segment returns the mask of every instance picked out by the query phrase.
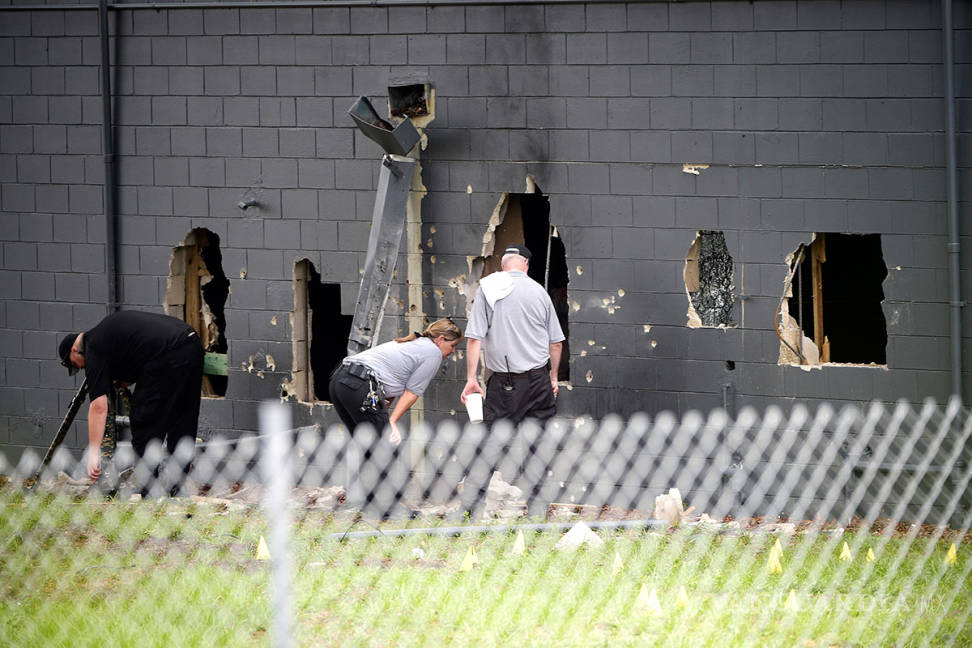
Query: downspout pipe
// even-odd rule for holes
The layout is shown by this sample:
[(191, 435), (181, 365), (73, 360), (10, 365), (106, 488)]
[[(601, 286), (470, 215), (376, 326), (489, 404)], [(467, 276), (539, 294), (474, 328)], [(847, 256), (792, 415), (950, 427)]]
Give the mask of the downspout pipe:
[(107, 285), (106, 305), (108, 314), (119, 309), (119, 297), (117, 277), (117, 225), (115, 209), (115, 174), (113, 132), (110, 51), (108, 15), (109, 8), (107, 0), (99, 0), (99, 31), (101, 50), (101, 95), (103, 114), (103, 155), (104, 169), (103, 200), (106, 232), (105, 241), (105, 269)]
[(957, 155), (953, 38), (952, 0), (942, 0), (945, 95), (945, 117), (947, 208), (948, 238), (947, 249), (950, 280), (950, 338), (952, 381), (952, 395), (961, 401), (963, 397), (962, 360), (962, 310), (963, 306), (960, 277), (961, 262), (960, 243), (960, 228), (958, 210)]

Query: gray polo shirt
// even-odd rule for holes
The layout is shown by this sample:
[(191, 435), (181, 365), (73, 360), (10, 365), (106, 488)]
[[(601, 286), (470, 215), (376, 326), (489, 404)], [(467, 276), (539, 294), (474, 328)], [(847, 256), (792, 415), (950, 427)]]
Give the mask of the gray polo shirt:
[(426, 337), (421, 337), (411, 341), (399, 343), (394, 341), (387, 342), (361, 352), (345, 359), (344, 364), (351, 362), (364, 365), (370, 369), (381, 384), (386, 397), (396, 397), (401, 395), (405, 389), (419, 396), (423, 394), (440, 366), (443, 358), (441, 351), (434, 341)]
[(513, 289), (510, 294), (496, 301), (492, 310), (488, 305), (481, 287), (477, 290), (465, 334), (467, 338), (482, 340), (486, 367), (492, 371), (519, 373), (543, 366), (549, 361), (549, 345), (565, 339), (550, 297), (542, 286), (521, 270), (506, 271), (513, 280)]

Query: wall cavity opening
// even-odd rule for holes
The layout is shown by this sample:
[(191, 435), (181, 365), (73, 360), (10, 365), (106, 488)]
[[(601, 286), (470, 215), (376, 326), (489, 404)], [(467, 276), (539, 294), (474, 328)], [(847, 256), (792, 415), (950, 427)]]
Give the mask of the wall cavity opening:
[(883, 257), (879, 234), (816, 233), (810, 245), (801, 245), (788, 258), (789, 269), (780, 306), (776, 329), (781, 340), (780, 364), (818, 365), (824, 363), (878, 365), (886, 365), (887, 327), (881, 304), (884, 298), (882, 284), (888, 273)]
[(204, 368), (202, 395), (210, 397), (222, 397), (226, 394), (228, 379), (226, 364), (228, 346), (224, 308), (230, 291), (230, 283), (223, 270), (219, 236), (206, 228), (195, 228), (187, 235), (182, 244), (174, 247), (170, 261), (170, 269), (163, 308), (166, 314), (184, 320), (196, 330), (207, 353)]
[(394, 117), (417, 117), (429, 114), (428, 85), (424, 83), (406, 83), (402, 85), (388, 86), (389, 114)]
[(347, 343), (354, 316), (341, 314), (341, 284), (322, 283), (320, 275), (308, 258), (295, 262), (293, 277), (294, 287), (294, 309), (291, 315), (293, 343), (293, 362), (291, 392), (301, 402), (329, 401), (328, 383), (331, 372), (345, 356)]
[(731, 327), (735, 325), (731, 318), (735, 299), (733, 289), (733, 260), (728, 251), (723, 232), (717, 231), (699, 230), (686, 255), (683, 277), (689, 301), (686, 325), (693, 328), (706, 327)]
[(565, 337), (558, 374), (558, 381), (570, 380), (569, 317), (568, 289), (569, 277), (565, 246), (556, 227), (550, 224), (550, 200), (528, 178), (528, 192), (504, 194), (501, 198), (485, 235), (482, 256), (470, 258), (470, 276), (476, 279), (464, 292), (468, 295), (475, 295), (476, 282), (481, 278), (501, 269), (502, 252), (509, 244), (523, 242), (531, 252), (532, 258), (529, 265), (528, 275), (547, 289)]

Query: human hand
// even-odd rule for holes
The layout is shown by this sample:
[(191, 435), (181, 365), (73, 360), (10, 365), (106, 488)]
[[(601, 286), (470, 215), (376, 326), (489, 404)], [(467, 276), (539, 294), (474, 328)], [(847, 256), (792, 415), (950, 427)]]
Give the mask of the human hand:
[(391, 430), (389, 441), (393, 446), (399, 446), (402, 440), (402, 435), (396, 423), (391, 420), (389, 423)]
[(462, 391), (461, 396), (461, 402), (465, 405), (467, 397), (470, 393), (479, 393), (485, 395), (484, 391), (476, 380), (470, 380), (466, 382), (466, 383)]
[(100, 464), (100, 449), (89, 447), (88, 451), (87, 470), (87, 474), (92, 483), (98, 480), (101, 473)]
[(551, 376), (551, 384), (553, 393), (556, 398), (559, 392), (559, 383), (556, 376)]

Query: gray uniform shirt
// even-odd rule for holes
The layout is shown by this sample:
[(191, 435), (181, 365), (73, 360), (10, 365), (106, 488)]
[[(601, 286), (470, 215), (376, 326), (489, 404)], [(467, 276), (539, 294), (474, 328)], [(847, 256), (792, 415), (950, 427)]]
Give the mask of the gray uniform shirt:
[(549, 345), (565, 339), (550, 297), (542, 286), (521, 270), (505, 271), (512, 277), (514, 285), (511, 293), (495, 302), (494, 307), (490, 310), (481, 287), (477, 290), (466, 331), (466, 337), (483, 341), (484, 360), (487, 368), (494, 372), (506, 372), (519, 373), (543, 366), (549, 361)]
[(411, 341), (399, 343), (394, 341), (387, 342), (344, 359), (344, 365), (353, 362), (370, 368), (381, 384), (386, 397), (398, 397), (406, 389), (419, 396), (423, 394), (440, 366), (443, 358), (441, 350), (430, 338), (421, 337)]

